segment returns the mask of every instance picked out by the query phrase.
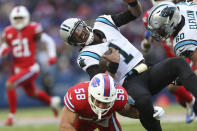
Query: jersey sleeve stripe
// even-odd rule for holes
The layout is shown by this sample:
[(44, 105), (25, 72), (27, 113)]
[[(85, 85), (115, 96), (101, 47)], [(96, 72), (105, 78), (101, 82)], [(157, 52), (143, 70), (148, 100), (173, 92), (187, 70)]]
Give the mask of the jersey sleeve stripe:
[(68, 109), (73, 112), (76, 112), (74, 110), (69, 107), (64, 97), (65, 104)]
[(174, 47), (174, 51), (176, 54), (177, 49), (185, 45), (196, 45), (197, 47), (197, 41), (193, 40), (184, 40), (186, 41), (182, 41), (176, 44), (176, 46)]
[(116, 131), (120, 131), (121, 128), (120, 127), (117, 121), (115, 116), (114, 115), (113, 113), (112, 116), (112, 123), (115, 130)]
[(74, 107), (74, 106), (70, 101), (69, 97), (68, 96), (68, 92), (66, 96), (66, 97), (69, 104), (73, 109)]
[(85, 51), (83, 53), (82, 51), (79, 55), (79, 57), (82, 56), (88, 56), (98, 60), (100, 60), (100, 56), (97, 54), (93, 52)]
[(101, 22), (113, 27), (114, 28), (119, 31), (117, 27), (118, 26), (116, 26), (108, 20), (106, 18), (102, 17), (98, 17), (96, 20), (96, 22)]
[(64, 102), (67, 107), (73, 112), (75, 112), (74, 109), (74, 107), (71, 103), (68, 97), (68, 92), (64, 98)]

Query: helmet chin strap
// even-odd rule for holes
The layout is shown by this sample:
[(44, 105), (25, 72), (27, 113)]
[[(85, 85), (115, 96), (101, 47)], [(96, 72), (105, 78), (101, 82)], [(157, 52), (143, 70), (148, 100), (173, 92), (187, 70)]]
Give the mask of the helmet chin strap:
[(98, 114), (98, 119), (101, 119), (102, 114), (100, 110)]
[(87, 40), (87, 41), (83, 44), (88, 45), (93, 42), (94, 38), (94, 35), (92, 31), (91, 30), (89, 36)]

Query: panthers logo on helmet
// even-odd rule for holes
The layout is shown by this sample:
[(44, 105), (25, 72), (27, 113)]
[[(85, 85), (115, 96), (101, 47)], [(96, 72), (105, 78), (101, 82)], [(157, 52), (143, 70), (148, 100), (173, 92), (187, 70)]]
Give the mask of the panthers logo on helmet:
[(173, 16), (176, 9), (175, 7), (167, 7), (165, 8), (161, 11), (161, 12), (160, 16), (163, 17), (169, 17), (170, 21), (171, 20)]

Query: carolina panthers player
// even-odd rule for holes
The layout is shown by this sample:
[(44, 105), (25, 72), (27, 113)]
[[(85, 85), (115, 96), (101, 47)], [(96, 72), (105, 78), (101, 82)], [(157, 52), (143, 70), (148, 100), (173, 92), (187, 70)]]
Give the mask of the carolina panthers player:
[[(186, 108), (186, 117), (185, 121), (186, 123), (190, 123), (194, 120), (195, 116), (195, 114), (193, 111), (193, 105), (195, 100), (191, 93), (186, 90), (182, 85), (174, 85), (178, 83), (177, 82), (173, 82), (173, 83), (167, 86), (168, 91), (174, 95), (176, 99), (176, 100), (182, 107)], [(172, 36), (167, 39), (164, 41), (158, 43), (162, 45), (162, 46), (165, 51), (166, 55), (170, 58), (172, 57), (176, 57), (173, 50), (173, 40)], [(144, 40), (142, 40), (141, 44), (141, 48), (144, 52), (145, 53), (149, 51), (154, 40), (149, 30), (146, 30), (144, 36)], [(159, 2), (166, 1), (170, 1), (176, 4), (177, 3), (184, 1), (186, 0), (152, 0), (153, 5), (159, 4)], [(148, 23), (148, 15), (150, 11), (151, 10), (147, 10), (144, 14), (143, 21), (143, 23), (147, 29)], [(195, 70), (196, 68), (193, 64), (193, 62), (187, 58), (185, 58), (186, 60), (189, 64), (192, 69)]]
[[(181, 81), (187, 90), (191, 91), (196, 98), (197, 96), (197, 88), (194, 87), (197, 86), (197, 77), (191, 69), (185, 60), (181, 58), (171, 58), (159, 63), (148, 69), (146, 65), (143, 62), (144, 59), (142, 53), (133, 46), (120, 32), (118, 28), (122, 25), (127, 23), (130, 21), (135, 19), (141, 12), (141, 8), (140, 3), (136, 0), (125, 0), (129, 5), (127, 11), (119, 14), (113, 15), (107, 15), (99, 16), (96, 20), (93, 29), (87, 26), (85, 22), (80, 19), (76, 18), (71, 18), (64, 21), (61, 25), (60, 30), (60, 34), (63, 40), (68, 44), (74, 46), (82, 46), (78, 59), (78, 63), (82, 69), (88, 73), (92, 77), (99, 73), (99, 61), (103, 54), (110, 48), (113, 52), (109, 55), (102, 56), (111, 62), (108, 65), (107, 71), (115, 75), (114, 80), (125, 88), (130, 96), (132, 96), (135, 101), (135, 107), (139, 110), (140, 116), (140, 120), (143, 126), (149, 131), (162, 131), (160, 121), (156, 120), (153, 116), (154, 110), (152, 100), (152, 95), (156, 94), (179, 76)], [(194, 110), (197, 112), (197, 102), (195, 102)], [(120, 61), (116, 61), (117, 57), (120, 57)]]

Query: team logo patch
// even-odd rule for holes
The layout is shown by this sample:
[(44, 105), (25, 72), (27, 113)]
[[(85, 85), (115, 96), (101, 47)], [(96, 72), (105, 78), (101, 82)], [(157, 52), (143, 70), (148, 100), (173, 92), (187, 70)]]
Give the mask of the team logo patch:
[(91, 85), (94, 87), (98, 87), (100, 84), (100, 79), (96, 77), (95, 77), (92, 81)]

